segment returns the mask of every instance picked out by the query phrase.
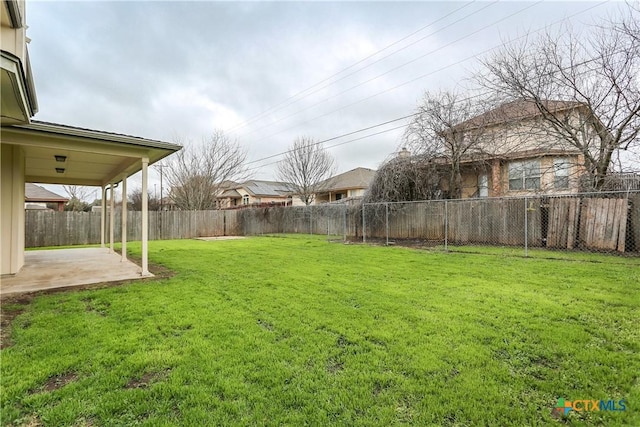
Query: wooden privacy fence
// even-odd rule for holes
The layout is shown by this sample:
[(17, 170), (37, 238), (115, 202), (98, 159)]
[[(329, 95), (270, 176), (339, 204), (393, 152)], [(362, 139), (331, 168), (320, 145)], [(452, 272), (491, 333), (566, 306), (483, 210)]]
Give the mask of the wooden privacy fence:
[[(26, 211), (25, 224), (25, 247), (34, 247), (76, 245), (100, 243), (100, 234), (101, 214), (97, 212), (66, 212)], [(149, 212), (149, 240), (168, 239), (179, 239), (208, 236), (241, 235), (241, 230), (237, 221), (238, 211), (179, 211)], [(127, 215), (127, 241), (141, 240), (142, 229), (141, 212), (129, 211)], [(118, 209), (115, 214), (114, 241), (121, 241), (121, 213)], [(109, 241), (109, 230), (105, 236)], [(107, 218), (107, 230), (110, 222)]]
[[(291, 233), (320, 234), (350, 238), (364, 238), (417, 239), (454, 245), (479, 244), (578, 249), (601, 251), (640, 252), (640, 192), (605, 195), (601, 194), (546, 197), (439, 200), (416, 202), (367, 204), (358, 206), (330, 204), (304, 207), (266, 207), (238, 210), (149, 212), (149, 240), (178, 239), (209, 236)], [(100, 213), (26, 211), (26, 247), (36, 247), (100, 243)], [(141, 212), (128, 212), (127, 220), (128, 240), (141, 240)], [(120, 211), (115, 214), (114, 239), (120, 241)]]
[(419, 239), (452, 245), (479, 244), (539, 247), (563, 249), (583, 249), (601, 251), (640, 252), (640, 193), (605, 196), (593, 194), (585, 196), (506, 198), (453, 200), (395, 203), (365, 204), (363, 218), (365, 238), (408, 239)]

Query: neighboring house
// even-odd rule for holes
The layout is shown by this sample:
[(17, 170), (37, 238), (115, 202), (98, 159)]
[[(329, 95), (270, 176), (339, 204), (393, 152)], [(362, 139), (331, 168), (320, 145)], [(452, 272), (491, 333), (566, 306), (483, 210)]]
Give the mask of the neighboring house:
[[(38, 108), (27, 48), (25, 13), (25, 1), (0, 0), (1, 26), (1, 82), (2, 104), (0, 126), (0, 242), (0, 275), (17, 274), (24, 264), (25, 220), (25, 182), (97, 186), (101, 187), (104, 207), (108, 188), (113, 201), (113, 188), (117, 186), (126, 201), (126, 183), (129, 176), (142, 171), (143, 194), (147, 195), (148, 166), (180, 149), (179, 145), (132, 136), (30, 120)], [(149, 275), (147, 246), (148, 224), (147, 212), (143, 211), (141, 223), (142, 231), (142, 275)], [(102, 243), (105, 237), (106, 209), (102, 209)], [(122, 241), (122, 258), (126, 257), (126, 240)], [(123, 219), (121, 236), (126, 236), (126, 223)], [(55, 74), (59, 70), (43, 70)], [(64, 74), (58, 77), (64, 81)]]
[(229, 184), (218, 198), (221, 208), (232, 208), (245, 206), (272, 205), (290, 206), (299, 204), (293, 198), (290, 184), (282, 182), (255, 180), (251, 180), (240, 184)]
[(40, 186), (30, 183), (25, 183), (25, 207), (27, 210), (32, 209), (47, 209), (47, 204), (55, 204), (56, 206), (55, 211), (63, 211), (65, 206), (69, 199), (52, 192)]
[[(577, 148), (561, 138), (541, 115), (535, 105), (528, 101), (514, 101), (475, 117), (454, 127), (449, 134), (466, 141), (480, 141), (460, 159), (460, 167), (462, 182), (462, 197), (519, 196), (537, 194), (559, 194), (574, 193), (580, 190), (581, 177), (586, 173), (584, 166), (584, 156)], [(578, 136), (586, 146), (593, 146), (595, 131), (589, 124), (597, 120), (584, 104), (560, 101), (547, 101), (547, 107), (556, 117), (581, 125), (581, 131)], [(440, 185), (445, 194), (448, 190), (448, 183), (443, 180)]]
[(335, 176), (328, 179), (321, 184), (322, 191), (317, 193), (315, 199), (316, 204), (357, 199), (362, 198), (364, 194), (375, 177), (376, 171), (366, 168), (359, 167)]

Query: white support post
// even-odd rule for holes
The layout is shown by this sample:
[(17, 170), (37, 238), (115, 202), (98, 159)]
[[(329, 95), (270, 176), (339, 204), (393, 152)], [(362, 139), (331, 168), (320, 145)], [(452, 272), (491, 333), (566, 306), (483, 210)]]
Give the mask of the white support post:
[(106, 223), (106, 187), (103, 185), (101, 188), (101, 231), (100, 235), (101, 239), (101, 247), (105, 249), (105, 235), (106, 229), (105, 231)]
[(127, 259), (127, 212), (128, 208), (127, 203), (127, 179), (126, 174), (122, 180), (122, 203), (121, 226), (121, 261), (126, 263)]
[(109, 224), (110, 231), (109, 232), (109, 249), (110, 253), (114, 253), (114, 237), (115, 215), (115, 210), (114, 191), (114, 187), (113, 182), (110, 186), (110, 192), (109, 190), (110, 195)]
[(149, 276), (150, 274), (148, 267), (148, 166), (149, 158), (142, 158), (142, 272), (142, 276)]

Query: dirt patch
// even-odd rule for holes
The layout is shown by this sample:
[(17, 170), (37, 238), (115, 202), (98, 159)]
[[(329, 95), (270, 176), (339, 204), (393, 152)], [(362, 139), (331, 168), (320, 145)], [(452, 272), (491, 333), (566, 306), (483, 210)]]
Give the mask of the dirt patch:
[(144, 374), (139, 378), (131, 378), (125, 386), (126, 389), (130, 389), (139, 388), (145, 389), (155, 382), (159, 381), (165, 378), (171, 370), (167, 369), (159, 372), (149, 372)]
[(0, 350), (9, 347), (13, 344), (10, 339), (11, 333), (11, 326), (14, 319), (25, 311), (33, 299), (33, 295), (17, 295), (0, 299)]
[(43, 425), (40, 421), (36, 415), (32, 415), (25, 418), (21, 419), (23, 420), (18, 421), (19, 425), (23, 427), (39, 427)]
[(336, 374), (344, 369), (344, 363), (338, 359), (336, 358), (330, 358), (327, 363), (326, 368), (327, 372), (331, 374)]
[(107, 311), (111, 304), (107, 301), (99, 301), (91, 297), (85, 297), (80, 299), (85, 303), (85, 311), (90, 312), (94, 312), (99, 315), (103, 317), (107, 317)]
[(261, 326), (263, 328), (269, 331), (273, 331), (274, 327), (270, 322), (261, 319), (257, 319), (257, 324)]
[[(443, 240), (408, 239), (410, 238), (403, 239), (389, 238), (389, 246), (399, 246), (413, 248), (431, 248), (443, 245)], [(366, 237), (366, 244), (377, 246), (386, 246), (387, 242), (386, 238), (378, 238)], [(362, 237), (354, 238), (352, 237), (347, 240), (347, 243), (354, 244), (362, 244)]]
[(65, 373), (50, 377), (43, 385), (33, 390), (29, 391), (29, 394), (35, 394), (43, 392), (49, 392), (57, 390), (67, 385), (68, 384), (78, 380), (78, 375), (74, 372), (67, 372)]
[(44, 391), (48, 391), (48, 392), (56, 390), (61, 388), (68, 384), (77, 380), (79, 376), (73, 372), (68, 373), (62, 374), (51, 378), (47, 381), (43, 387)]

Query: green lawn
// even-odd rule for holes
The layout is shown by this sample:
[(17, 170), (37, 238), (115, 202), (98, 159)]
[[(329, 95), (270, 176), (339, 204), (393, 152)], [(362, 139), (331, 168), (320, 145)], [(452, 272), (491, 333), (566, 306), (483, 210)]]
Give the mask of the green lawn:
[[(317, 425), (385, 425), (401, 424), (466, 426), (485, 425), (640, 425), (640, 260), (600, 257), (589, 262), (510, 257), (485, 254), (445, 253), (402, 248), (327, 243), (322, 238), (301, 236), (284, 238), (264, 237), (227, 241), (166, 241), (150, 243), (150, 260), (176, 271), (174, 277), (106, 288), (37, 296), (12, 323), (12, 345), (1, 352), (1, 406), (3, 425)], [(570, 412), (567, 418), (554, 418), (551, 413), (560, 397), (570, 400), (625, 400), (627, 411)], [(4, 303), (3, 310), (21, 309), (18, 303)], [(128, 245), (135, 254), (140, 245)]]

